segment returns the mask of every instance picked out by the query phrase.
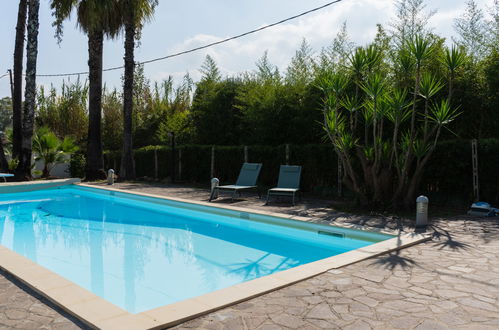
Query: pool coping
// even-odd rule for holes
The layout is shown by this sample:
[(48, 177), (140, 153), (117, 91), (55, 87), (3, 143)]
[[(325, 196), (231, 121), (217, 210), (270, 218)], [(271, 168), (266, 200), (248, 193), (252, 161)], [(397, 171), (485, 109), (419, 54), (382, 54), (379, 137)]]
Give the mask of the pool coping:
[(65, 179), (43, 180), (38, 180), (22, 182), (10, 182), (0, 183), (0, 193), (13, 193), (20, 192), (33, 191), (37, 190), (57, 187), (66, 185), (77, 184), (82, 181), (78, 178), (69, 178)]
[(325, 223), (320, 217), (307, 217), (282, 213), (276, 212), (272, 212), (261, 210), (229, 205), (213, 203), (213, 202), (193, 200), (183, 198), (140, 192), (121, 189), (108, 186), (89, 184), (79, 182), (74, 185), (108, 191), (113, 191), (125, 194), (136, 195), (146, 197), (164, 199), (178, 202), (228, 210), (233, 211), (256, 214), (258, 215), (274, 217), (311, 223), (328, 226), (334, 226), (347, 229), (351, 229), (361, 231), (374, 232), (396, 236), (400, 233), (396, 230), (392, 230), (384, 228), (370, 227), (368, 228), (365, 226), (353, 224), (337, 224)]
[[(186, 321), (217, 310), (293, 284), (335, 269), (389, 252), (410, 246), (431, 239), (430, 235), (415, 233), (398, 233), (396, 237), (345, 253), (302, 265), (286, 270), (205, 294), (200, 296), (135, 314), (130, 313), (72, 282), (23, 256), (5, 247), (0, 244), (0, 269), (11, 274), (20, 281), (42, 295), (67, 312), (75, 316), (82, 321), (92, 327), (103, 329), (157, 329), (174, 326)], [(210, 203), (202, 202), (145, 193), (137, 193), (119, 189), (78, 183), (77, 181), (66, 180), (66, 184), (74, 184), (87, 187), (143, 196), (214, 207), (221, 207)], [(310, 222), (315, 219), (224, 205), (222, 208), (277, 217)], [(59, 179), (55, 184), (63, 185)], [(347, 226), (344, 228), (359, 229)]]

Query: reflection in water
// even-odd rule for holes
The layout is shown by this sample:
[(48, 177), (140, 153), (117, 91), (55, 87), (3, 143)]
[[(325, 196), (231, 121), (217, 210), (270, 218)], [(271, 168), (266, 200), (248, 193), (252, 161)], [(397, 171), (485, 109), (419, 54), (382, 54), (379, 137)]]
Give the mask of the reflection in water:
[(244, 258), (244, 262), (237, 263), (229, 266), (231, 273), (236, 273), (243, 277), (245, 281), (263, 276), (277, 272), (283, 270), (291, 268), (297, 265), (297, 262), (288, 258), (283, 258), (277, 265), (273, 262), (268, 263), (264, 261), (267, 258), (272, 258), (272, 254), (268, 253), (264, 255), (257, 259), (252, 259)]
[[(26, 193), (34, 201), (25, 203), (8, 203), (14, 200), (13, 195), (0, 198), (0, 244), (4, 245), (133, 313), (139, 312), (199, 295), (326, 257), (365, 245), (362, 241), (348, 241), (349, 247), (337, 248), (338, 243), (317, 243), (318, 239), (338, 240), (338, 238), (316, 238), (312, 232), (291, 232), (285, 236), (282, 228), (277, 235), (269, 225), (252, 224), (252, 228), (242, 229), (240, 220), (199, 213), (184, 209), (176, 209), (150, 204), (145, 207), (145, 203), (108, 196), (84, 194), (80, 190), (73, 188), (50, 191), (50, 199), (42, 201), (42, 193)], [(18, 194), (20, 200), (25, 194)]]
[[(12, 214), (16, 214), (16, 216), (11, 223), (13, 224), (13, 249), (16, 251), (20, 251), (20, 253), (32, 260), (36, 262), (37, 261), (36, 250), (36, 242), (35, 237), (34, 228), (40, 220), (38, 214), (27, 207), (23, 207), (23, 204), (18, 205), (12, 208), (19, 211)], [(17, 219), (18, 217), (24, 220), (19, 222)]]
[(128, 284), (125, 289), (125, 306), (127, 310), (135, 310), (136, 292), (135, 294), (136, 288), (135, 282), (136, 278), (136, 266), (134, 261), (140, 258), (139, 253), (135, 253), (136, 249), (141, 247), (133, 245), (139, 240), (124, 239), (124, 249), (123, 276), (126, 283)]

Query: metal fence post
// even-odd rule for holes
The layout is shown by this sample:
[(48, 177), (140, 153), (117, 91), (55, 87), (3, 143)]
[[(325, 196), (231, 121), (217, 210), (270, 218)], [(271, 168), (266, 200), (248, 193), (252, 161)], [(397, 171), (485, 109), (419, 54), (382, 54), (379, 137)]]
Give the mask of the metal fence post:
[(286, 161), (286, 165), (289, 165), (290, 151), (290, 145), (288, 144), (285, 145)]
[(158, 179), (158, 160), (157, 151), (158, 150), (154, 149), (154, 178), (157, 179)]
[(180, 182), (182, 175), (182, 153), (180, 147), (178, 150), (178, 178)]
[(215, 157), (215, 148), (213, 145), (211, 148), (211, 168), (210, 177), (213, 178), (214, 176)]
[(342, 168), (342, 163), (340, 157), (338, 157), (338, 196), (341, 197), (342, 197), (342, 177), (343, 173)]
[(478, 140), (474, 139), (471, 141), (472, 149), (472, 157), (473, 177), (473, 191), (475, 199), (475, 201), (479, 201), (479, 189), (478, 168), (478, 160), (477, 145), (477, 141)]

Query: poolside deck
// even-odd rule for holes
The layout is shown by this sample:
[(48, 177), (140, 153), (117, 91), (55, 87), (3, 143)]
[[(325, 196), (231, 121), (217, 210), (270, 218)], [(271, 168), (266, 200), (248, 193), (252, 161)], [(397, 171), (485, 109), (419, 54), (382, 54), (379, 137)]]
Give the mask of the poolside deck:
[[(476, 219), (463, 216), (458, 218), (433, 219), (430, 230), (433, 234), (433, 240), (390, 254), (367, 260), (329, 272), (291, 286), (218, 311), (180, 325), (177, 329), (193, 328), (198, 329), (379, 329), (499, 329), (499, 220), (495, 218)], [(0, 329), (71, 329), (84, 327), (75, 320), (60, 312), (44, 299), (31, 292), (21, 284), (0, 273)], [(306, 199), (293, 208), (284, 203), (264, 207), (264, 202), (251, 196), (233, 204), (271, 212), (289, 213), (316, 218), (336, 224), (355, 224), (380, 228), (409, 230), (410, 222), (399, 219), (348, 215), (331, 211), (327, 201)], [(162, 195), (201, 200), (208, 200), (208, 190), (182, 186), (168, 186), (137, 183), (120, 183), (114, 187)], [(215, 203), (228, 203), (224, 200)]]

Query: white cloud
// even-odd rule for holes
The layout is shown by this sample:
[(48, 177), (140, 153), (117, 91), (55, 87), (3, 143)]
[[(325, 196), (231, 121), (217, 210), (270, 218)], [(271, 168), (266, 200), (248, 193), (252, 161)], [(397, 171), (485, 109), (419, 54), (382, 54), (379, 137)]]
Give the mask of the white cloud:
[[(154, 77), (168, 76), (167, 72), (189, 72), (195, 80), (199, 75), (199, 69), (207, 53), (213, 57), (224, 74), (229, 75), (254, 69), (256, 61), (267, 51), (271, 62), (284, 71), (304, 37), (317, 54), (321, 48), (328, 46), (340, 29), (343, 22), (347, 21), (348, 31), (352, 40), (361, 45), (371, 41), (376, 34), (376, 23), (385, 23), (393, 10), (393, 2), (389, 0), (353, 0), (335, 5), (324, 10), (284, 24), (273, 27), (250, 36), (231, 41), (191, 54), (169, 60), (159, 72), (155, 69), (150, 69)], [(198, 34), (174, 46), (168, 53), (174, 53), (224, 39), (229, 36), (219, 36), (204, 34)]]

